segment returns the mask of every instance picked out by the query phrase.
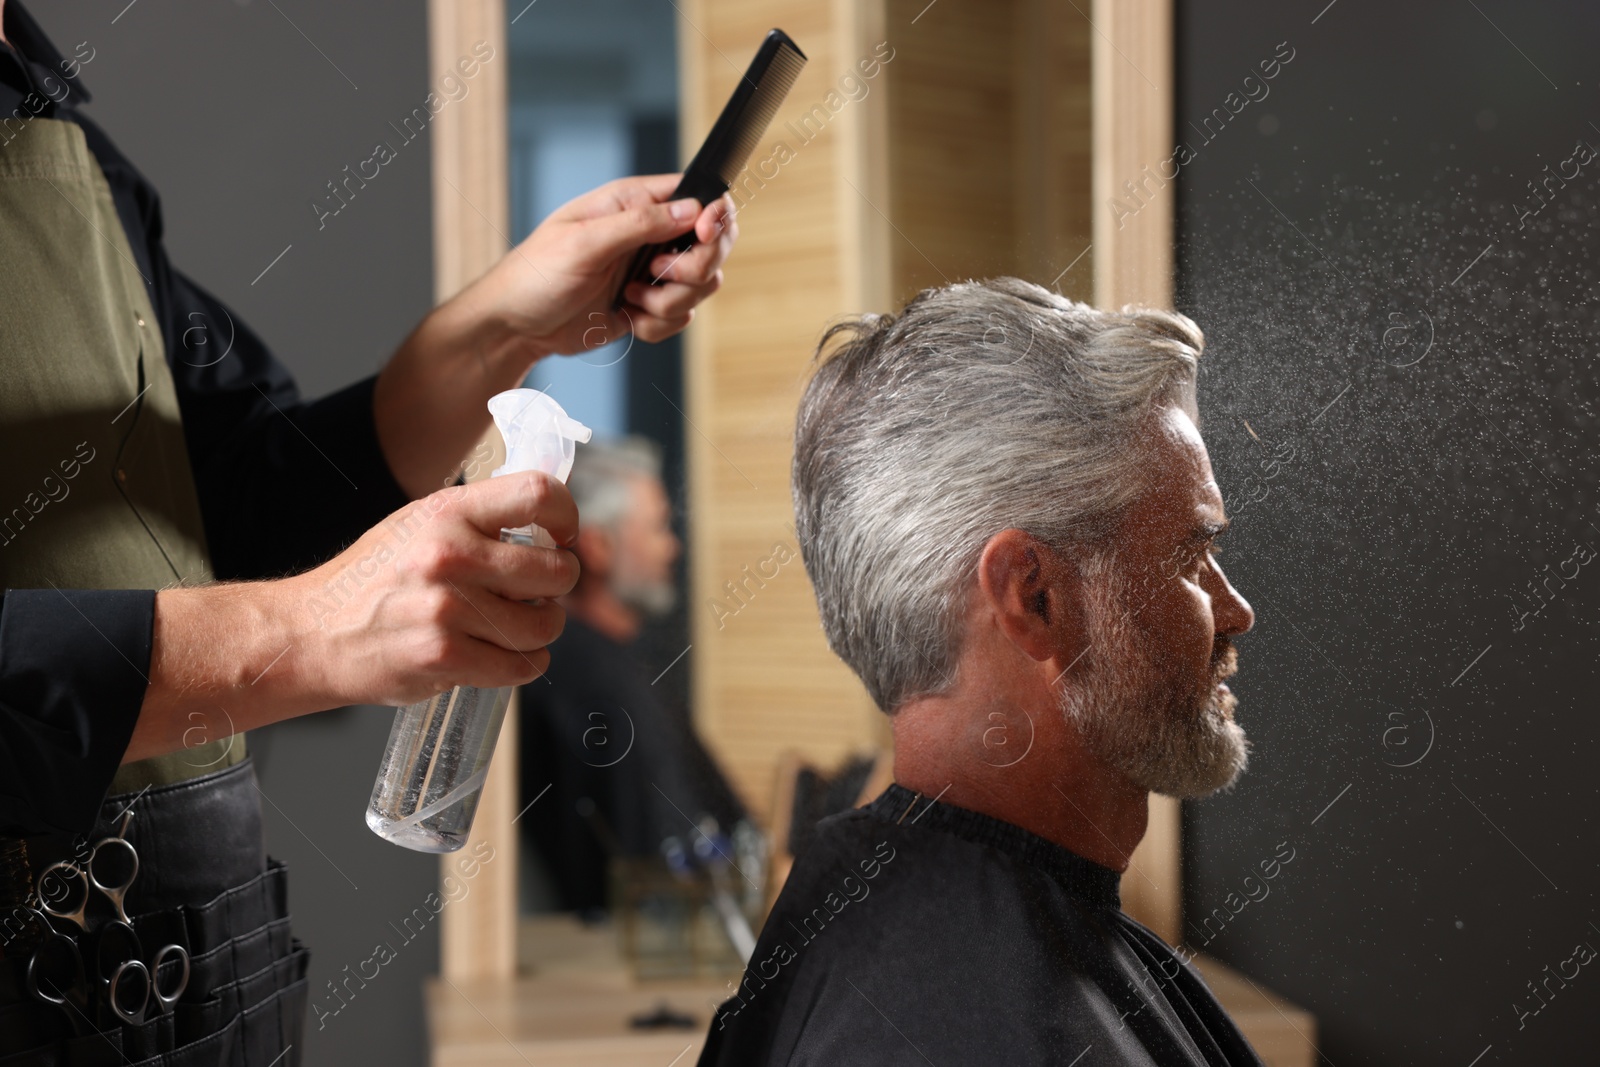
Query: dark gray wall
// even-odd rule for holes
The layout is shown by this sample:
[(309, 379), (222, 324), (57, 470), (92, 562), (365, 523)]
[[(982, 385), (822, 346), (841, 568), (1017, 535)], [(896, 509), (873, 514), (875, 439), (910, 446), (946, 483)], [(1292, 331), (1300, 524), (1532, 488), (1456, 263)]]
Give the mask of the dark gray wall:
[[(425, 135), (399, 149), (398, 156), (320, 231), (310, 203), (343, 168), (367, 158), (378, 140), (399, 141), (388, 128), (420, 104), (436, 77), (427, 68), (425, 6), (360, 0), (328, 5), (295, 0), (214, 2), (60, 0), (30, 8), (66, 54), (86, 40), (95, 52), (81, 76), (95, 97), (88, 110), (162, 191), (169, 251), (178, 266), (219, 295), (268, 340), (313, 397), (372, 373), (431, 305), (429, 145)], [(307, 1064), (422, 1064), (427, 1059), (419, 997), (422, 977), (437, 970), (437, 928), (406, 944), (388, 927), (413, 911), (438, 884), (437, 860), (383, 843), (367, 830), (362, 819), (392, 715), (384, 709), (353, 709), (279, 725), (250, 739), (260, 768), (270, 852), (292, 868), (291, 900), (298, 934), (312, 946), (313, 1003), (337, 1007), (324, 982), (369, 958), (379, 940), (394, 944), (399, 956), (320, 1029), (313, 1012), (306, 1041)]]
[[(1317, 1011), (1331, 1064), (1594, 1064), (1600, 976), (1576, 946), (1599, 947), (1595, 668), (1600, 616), (1600, 568), (1577, 561), (1600, 545), (1596, 510), (1600, 215), (1595, 185), (1600, 163), (1566, 163), (1580, 139), (1600, 147), (1594, 57), (1600, 36), (1593, 4), (1229, 0), (1181, 7), (1178, 135), (1198, 152), (1180, 173), (1180, 304), (1209, 334), (1200, 395), (1205, 432), (1236, 524), (1222, 563), (1258, 612), (1257, 632), (1241, 640), (1240, 717), (1255, 742), (1251, 770), (1233, 794), (1188, 806), (1188, 936), (1192, 942)], [(1242, 108), (1245, 78), (1286, 41), (1295, 57)], [(1552, 182), (1542, 211), (1526, 186), (1548, 165), (1570, 179)], [(1261, 880), (1281, 841), (1295, 858)]]

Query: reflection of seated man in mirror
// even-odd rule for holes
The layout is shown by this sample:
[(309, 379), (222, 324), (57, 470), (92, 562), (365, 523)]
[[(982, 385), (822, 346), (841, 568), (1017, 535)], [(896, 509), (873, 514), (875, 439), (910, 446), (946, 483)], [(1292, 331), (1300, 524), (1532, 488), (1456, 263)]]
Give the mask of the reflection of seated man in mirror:
[(871, 316), (830, 329), (819, 366), (800, 403), (793, 470), (797, 531), (828, 639), (893, 722), (896, 783), (866, 807), (824, 820), (789, 876), (736, 993), (718, 1010), (702, 1065), (956, 1064), (1258, 1064), (1255, 1054), (1188, 962), (1119, 909), (1119, 878), (1146, 829), (1148, 793), (1198, 798), (1231, 784), (1245, 767), (1247, 747), (1225, 679), (1236, 669), (1231, 637), (1251, 629), (1253, 612), (1222, 575), (1211, 546), (1228, 521), (1197, 426), (1195, 379), (1203, 338), (1189, 319), (1162, 311), (1100, 312), (1014, 278), (924, 291), (897, 316)]
[(527, 893), (549, 909), (594, 913), (608, 906), (608, 867), (611, 856), (658, 857), (667, 838), (692, 841), (707, 814), (727, 833), (745, 812), (697, 737), (685, 709), (667, 706), (630, 648), (647, 619), (669, 614), (675, 605), (674, 564), (682, 548), (671, 526), (671, 505), (661, 480), (659, 452), (648, 439), (629, 439), (579, 446), (569, 483), (582, 523), (574, 550), (582, 566), (578, 584), (563, 601), (568, 614), (563, 633), (554, 644), (547, 676), (522, 688), (520, 825), (545, 891)]

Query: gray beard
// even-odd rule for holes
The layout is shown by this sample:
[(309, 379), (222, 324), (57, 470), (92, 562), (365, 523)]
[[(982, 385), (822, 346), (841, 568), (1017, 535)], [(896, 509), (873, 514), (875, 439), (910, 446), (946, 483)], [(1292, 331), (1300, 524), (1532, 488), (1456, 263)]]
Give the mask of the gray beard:
[(1247, 767), (1249, 743), (1242, 728), (1233, 719), (1236, 697), (1216, 691), (1215, 683), (1233, 673), (1235, 657), (1231, 650), (1217, 667), (1206, 690), (1175, 693), (1162, 684), (1157, 650), (1148, 648), (1133, 624), (1123, 582), (1110, 575), (1090, 579), (1090, 664), (1080, 677), (1059, 687), (1059, 703), (1065, 718), (1077, 727), (1091, 754), (1149, 791), (1182, 799), (1200, 798), (1232, 786)]
[(650, 618), (664, 617), (673, 611), (678, 601), (677, 590), (671, 583), (614, 583), (612, 591), (624, 604)]

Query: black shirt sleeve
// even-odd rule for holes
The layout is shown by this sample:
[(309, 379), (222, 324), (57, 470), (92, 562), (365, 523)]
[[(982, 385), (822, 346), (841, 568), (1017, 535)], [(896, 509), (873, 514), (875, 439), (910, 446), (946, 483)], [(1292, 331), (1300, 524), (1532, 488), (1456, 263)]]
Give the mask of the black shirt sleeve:
[(122, 759), (145, 693), (152, 638), (154, 591), (145, 590), (46, 590), (7, 590), (0, 602), (0, 834), (86, 833)]

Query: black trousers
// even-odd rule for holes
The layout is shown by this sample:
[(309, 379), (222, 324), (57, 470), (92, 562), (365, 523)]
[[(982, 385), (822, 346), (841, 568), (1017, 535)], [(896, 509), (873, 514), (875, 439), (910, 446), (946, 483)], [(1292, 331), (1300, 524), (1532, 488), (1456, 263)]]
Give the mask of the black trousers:
[[(290, 933), (285, 867), (264, 855), (259, 792), (250, 759), (228, 768), (199, 778), (106, 799), (89, 844), (115, 832), (126, 809), (135, 811), (126, 836), (138, 852), (140, 868), (125, 907), (147, 955), (166, 944), (182, 944), (191, 956), (191, 974), (185, 991), (173, 1012), (156, 1014), (141, 1026), (122, 1025), (77, 1037), (66, 1010), (30, 997), (24, 975), (29, 952), (21, 939), (7, 943), (0, 971), (0, 1067), (298, 1067), (306, 1009), (308, 951)], [(29, 839), (27, 856), (35, 874), (53, 860), (84, 854), (85, 842), (60, 839)], [(109, 905), (92, 890), (89, 911), (91, 927)], [(65, 933), (71, 924), (55, 923)]]

